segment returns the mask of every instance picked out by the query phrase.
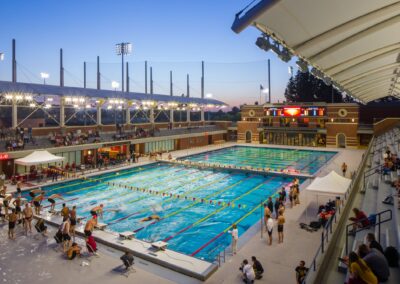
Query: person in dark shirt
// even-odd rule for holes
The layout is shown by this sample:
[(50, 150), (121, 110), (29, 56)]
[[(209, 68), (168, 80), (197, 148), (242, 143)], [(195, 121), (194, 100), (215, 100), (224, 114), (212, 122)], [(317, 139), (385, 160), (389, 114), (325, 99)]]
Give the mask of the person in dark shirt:
[(274, 207), (272, 199), (272, 197), (269, 197), (267, 202), (267, 206), (272, 214)]
[(305, 261), (301, 260), (299, 266), (298, 265), (295, 269), (296, 273), (296, 278), (297, 284), (302, 284), (309, 269), (310, 268), (305, 267)]
[(264, 270), (261, 264), (256, 258), (255, 256), (252, 256), (253, 267), (255, 274), (255, 279), (261, 279), (262, 277), (262, 273), (263, 275)]
[(368, 233), (367, 237), (367, 241), (369, 244), (369, 248), (372, 249), (373, 249), (373, 248), (378, 250), (379, 251), (383, 254), (383, 249), (381, 245), (376, 241), (375, 236), (373, 233)]
[(276, 198), (274, 205), (275, 210), (276, 218), (277, 219), (279, 215), (278, 213), (281, 202), (280, 203), (279, 198)]
[(125, 266), (126, 270), (129, 270), (130, 268), (134, 263), (134, 258), (132, 254), (128, 251), (126, 251), (124, 255), (119, 258), (123, 261), (123, 263)]

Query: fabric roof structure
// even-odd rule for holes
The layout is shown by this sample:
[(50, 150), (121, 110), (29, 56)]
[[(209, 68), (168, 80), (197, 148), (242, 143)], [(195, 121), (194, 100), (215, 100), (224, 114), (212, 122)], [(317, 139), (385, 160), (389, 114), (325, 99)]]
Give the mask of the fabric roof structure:
[(255, 5), (238, 13), (232, 26), (232, 30), (239, 33), (251, 25), (255, 27), (264, 34), (288, 49), (292, 54), (300, 58), (311, 66), (322, 72), (323, 76), (330, 79), (339, 90), (343, 91), (364, 103), (388, 96), (400, 97), (400, 0), (340, 0), (336, 1), (326, 0), (262, 0)]
[(226, 104), (218, 100), (205, 98), (186, 97), (178, 96), (172, 96), (156, 94), (150, 94), (131, 92), (126, 92), (107, 90), (101, 90), (86, 88), (70, 87), (28, 83), (16, 83), (5, 81), (0, 81), (0, 93), (10, 93), (14, 92), (19, 93), (27, 93), (37, 95), (53, 95), (65, 97), (67, 96), (72, 97), (81, 97), (104, 98), (104, 99), (115, 98), (129, 100), (146, 101), (151, 100), (165, 102), (174, 102), (182, 104), (188, 104), (192, 103), (201, 104), (210, 104), (222, 106)]
[(58, 156), (52, 154), (45, 150), (39, 150), (33, 152), (27, 156), (23, 158), (17, 159), (15, 160), (15, 164), (26, 166), (36, 165), (53, 163), (56, 162), (60, 162), (64, 160), (66, 158)]
[(351, 183), (351, 179), (348, 179), (338, 174), (334, 171), (332, 171), (324, 177), (316, 177), (310, 185), (305, 190), (318, 194), (333, 195), (344, 195)]

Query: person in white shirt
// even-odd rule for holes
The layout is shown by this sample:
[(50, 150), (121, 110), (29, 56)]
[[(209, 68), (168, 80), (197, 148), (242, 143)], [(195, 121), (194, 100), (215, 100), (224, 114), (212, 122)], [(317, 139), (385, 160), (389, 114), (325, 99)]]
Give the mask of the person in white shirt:
[(237, 225), (235, 224), (233, 224), (232, 227), (233, 228), (232, 231), (228, 231), (229, 235), (230, 233), (232, 237), (232, 244), (231, 242), (232, 248), (232, 254), (236, 254), (237, 250), (238, 233)]
[(267, 218), (266, 227), (269, 239), (269, 245), (272, 245), (272, 235), (274, 224), (273, 220), (270, 215), (268, 219)]
[(254, 283), (255, 277), (255, 273), (252, 265), (249, 264), (247, 259), (245, 259), (242, 264), (242, 269), (241, 269), (243, 273), (243, 281), (247, 284), (249, 284)]

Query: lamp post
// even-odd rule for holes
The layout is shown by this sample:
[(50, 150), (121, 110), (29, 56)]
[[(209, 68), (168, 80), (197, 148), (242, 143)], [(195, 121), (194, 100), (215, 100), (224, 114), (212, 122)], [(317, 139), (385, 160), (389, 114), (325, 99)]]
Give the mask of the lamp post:
[(121, 55), (122, 59), (122, 92), (124, 92), (124, 55), (126, 55), (130, 54), (132, 50), (132, 46), (131, 43), (125, 42), (120, 43), (116, 44), (116, 53), (117, 55)]
[(45, 85), (46, 83), (46, 79), (50, 78), (49, 77), (49, 74), (45, 72), (41, 72), (40, 75), (43, 80), (43, 84)]
[[(112, 81), (111, 85), (114, 90), (115, 90), (116, 92), (119, 87), (119, 83), (116, 81)], [(116, 126), (116, 106), (117, 105), (113, 106), (114, 110), (114, 123)], [(114, 100), (113, 101), (114, 103)]]
[[(213, 94), (211, 93), (207, 93), (206, 96), (206, 98), (211, 99), (213, 96)], [(208, 109), (207, 114), (207, 121), (211, 120), (209, 118), (210, 113), (210, 109), (208, 107), (207, 111)]]

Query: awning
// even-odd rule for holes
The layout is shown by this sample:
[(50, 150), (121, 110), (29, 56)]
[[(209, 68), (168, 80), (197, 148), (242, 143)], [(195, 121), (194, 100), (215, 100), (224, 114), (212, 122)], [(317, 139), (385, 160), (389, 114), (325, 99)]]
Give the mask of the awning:
[(331, 195), (344, 195), (346, 192), (351, 182), (351, 179), (346, 178), (338, 174), (334, 171), (331, 171), (329, 174), (323, 177), (319, 177), (315, 178), (313, 182), (305, 190), (318, 194)]
[(400, 97), (400, 0), (342, 0), (338, 1), (320, 0), (262, 0), (246, 11), (242, 11), (237, 14), (231, 29), (238, 33), (252, 25), (264, 34), (288, 49), (290, 53), (300, 58), (311, 67), (316, 67), (314, 74), (328, 81), (332, 81), (336, 87), (364, 103), (388, 96)]
[(17, 159), (15, 160), (15, 164), (26, 166), (36, 165), (45, 164), (63, 161), (64, 157), (57, 156), (52, 154), (45, 150), (37, 150), (39, 151), (35, 151), (27, 156), (23, 158)]

